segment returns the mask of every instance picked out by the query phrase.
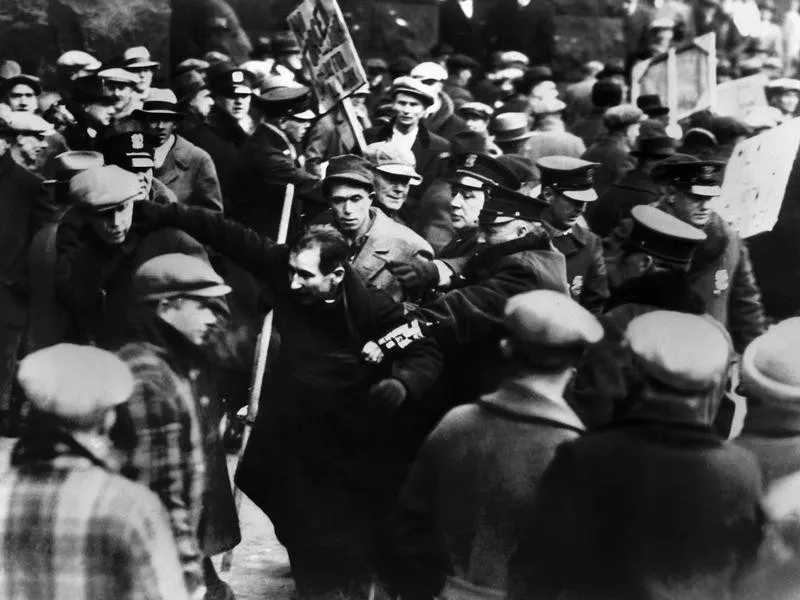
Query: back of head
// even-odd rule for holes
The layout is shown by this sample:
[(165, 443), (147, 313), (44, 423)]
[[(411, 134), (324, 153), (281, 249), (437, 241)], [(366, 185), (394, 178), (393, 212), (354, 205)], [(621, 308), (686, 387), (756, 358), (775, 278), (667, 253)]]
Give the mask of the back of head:
[(800, 409), (800, 317), (794, 317), (779, 323), (757, 338), (747, 347), (742, 356), (742, 381), (744, 391), (748, 398), (760, 403), (776, 406), (780, 405)]
[(619, 105), (622, 101), (623, 97), (623, 92), (622, 87), (612, 81), (603, 80), (605, 81), (598, 81), (593, 85), (592, 90), (591, 97), (593, 105), (597, 108), (608, 108)]
[(342, 234), (331, 225), (312, 225), (298, 234), (289, 245), (290, 252), (294, 253), (313, 248), (319, 248), (320, 256), (319, 262), (321, 274), (329, 274), (336, 268), (345, 266), (348, 262), (350, 251), (349, 245)]

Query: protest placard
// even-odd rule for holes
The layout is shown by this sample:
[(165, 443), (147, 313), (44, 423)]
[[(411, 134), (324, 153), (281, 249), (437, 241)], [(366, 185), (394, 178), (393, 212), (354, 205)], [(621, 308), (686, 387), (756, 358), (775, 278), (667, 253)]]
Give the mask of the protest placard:
[(287, 22), (302, 49), (304, 62), (309, 69), (311, 82), (316, 93), (321, 113), (329, 112), (342, 100), (367, 83), (367, 78), (342, 13), (336, 0), (304, 0), (288, 17)]
[(716, 56), (715, 33), (708, 33), (666, 53), (638, 63), (634, 67), (632, 73), (632, 101), (645, 94), (658, 94), (670, 109), (670, 116), (673, 123), (685, 118), (694, 112), (712, 107), (716, 101)]
[(744, 238), (772, 230), (778, 218), (790, 173), (800, 144), (800, 118), (796, 118), (782, 125), (739, 143), (735, 148), (726, 168), (721, 197), (713, 201), (712, 207)]
[(765, 87), (768, 81), (767, 75), (757, 74), (751, 76), (730, 80), (717, 85), (717, 103), (714, 111), (721, 115), (730, 116), (744, 119), (756, 108), (764, 107), (768, 105), (765, 92)]

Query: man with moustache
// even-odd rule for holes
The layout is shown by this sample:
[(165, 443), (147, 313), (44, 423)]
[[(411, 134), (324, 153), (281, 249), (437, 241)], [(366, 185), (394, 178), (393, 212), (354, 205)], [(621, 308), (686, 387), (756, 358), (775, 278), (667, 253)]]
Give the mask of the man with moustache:
[(223, 206), (221, 191), (214, 164), (209, 154), (176, 133), (177, 125), (185, 115), (178, 111), (177, 98), (171, 90), (154, 88), (150, 92), (141, 109), (134, 113), (134, 117), (138, 119), (144, 131), (152, 136), (155, 144), (154, 151), (154, 176), (168, 187), (175, 195), (178, 202), (215, 210), (222, 210)]

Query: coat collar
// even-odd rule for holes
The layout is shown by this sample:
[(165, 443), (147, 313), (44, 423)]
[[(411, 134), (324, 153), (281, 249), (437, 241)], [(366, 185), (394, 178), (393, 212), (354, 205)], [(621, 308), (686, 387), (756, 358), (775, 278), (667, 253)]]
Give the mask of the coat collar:
[(163, 163), (160, 168), (156, 169), (159, 178), (164, 184), (168, 185), (180, 176), (182, 171), (188, 171), (191, 165), (191, 147), (189, 142), (176, 133), (172, 148), (168, 152)]
[[(420, 145), (424, 148), (427, 148), (430, 144), (430, 134), (422, 119), (418, 126), (418, 132), (417, 137), (414, 143), (414, 146)], [(393, 119), (378, 129), (377, 141), (387, 141), (391, 139), (393, 131), (395, 120)]]
[(556, 427), (571, 430), (582, 434), (586, 430), (584, 425), (575, 413), (567, 405), (554, 401), (531, 389), (519, 381), (505, 381), (496, 392), (481, 397), (477, 404), (518, 420), (543, 423)]

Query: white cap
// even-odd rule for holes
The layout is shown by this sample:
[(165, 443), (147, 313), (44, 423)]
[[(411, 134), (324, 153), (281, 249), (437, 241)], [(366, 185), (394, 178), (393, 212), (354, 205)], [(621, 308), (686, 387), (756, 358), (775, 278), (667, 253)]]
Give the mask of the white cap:
[(439, 81), (444, 81), (449, 77), (446, 69), (437, 63), (431, 62), (423, 62), (414, 67), (410, 73), (410, 76), (416, 79), (423, 80), (433, 79)]

